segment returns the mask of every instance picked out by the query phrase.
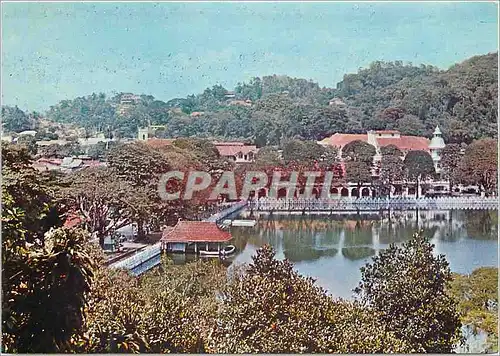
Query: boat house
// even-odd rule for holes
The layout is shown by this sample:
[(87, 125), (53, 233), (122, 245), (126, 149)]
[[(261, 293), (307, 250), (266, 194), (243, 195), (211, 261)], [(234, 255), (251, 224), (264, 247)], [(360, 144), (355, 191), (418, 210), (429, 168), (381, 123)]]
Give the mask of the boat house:
[(162, 251), (184, 253), (200, 253), (200, 251), (221, 251), (224, 243), (232, 239), (232, 237), (230, 233), (219, 228), (215, 222), (195, 221), (187, 221), (179, 220), (177, 224), (172, 228), (163, 230), (161, 241), (161, 247)]

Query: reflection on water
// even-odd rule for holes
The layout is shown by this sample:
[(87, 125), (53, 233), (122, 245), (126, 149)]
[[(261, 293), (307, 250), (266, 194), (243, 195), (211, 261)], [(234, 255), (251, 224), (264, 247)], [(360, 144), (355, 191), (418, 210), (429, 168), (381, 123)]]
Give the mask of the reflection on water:
[(232, 259), (233, 263), (250, 262), (257, 248), (269, 242), (276, 250), (278, 258), (286, 258), (293, 262), (300, 273), (316, 278), (318, 283), (335, 296), (350, 298), (360, 278), (360, 269), (370, 257), (378, 253), (392, 243), (401, 243), (410, 238), (416, 230), (421, 229), (426, 236), (430, 237), (437, 253), (445, 254), (452, 270), (461, 273), (469, 273), (474, 269), (481, 266), (498, 266), (497, 245), (497, 231), (498, 215), (497, 211), (435, 210), (437, 211), (386, 211), (378, 213), (341, 213), (330, 215), (272, 215), (266, 214), (254, 215), (247, 211), (242, 213), (242, 218), (254, 218), (258, 221), (255, 227), (232, 227), (231, 232), (235, 238), (232, 242), (238, 249), (238, 254)]

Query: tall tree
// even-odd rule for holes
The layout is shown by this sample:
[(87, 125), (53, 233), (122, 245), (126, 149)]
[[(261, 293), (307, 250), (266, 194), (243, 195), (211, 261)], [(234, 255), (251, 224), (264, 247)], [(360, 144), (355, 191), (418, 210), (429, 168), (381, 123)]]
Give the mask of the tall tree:
[(407, 343), (414, 352), (449, 353), (453, 351), (454, 346), (460, 339), (460, 330), (461, 324), (456, 301), (448, 293), (447, 287), (452, 278), (451, 272), (444, 255), (434, 256), (433, 252), (434, 248), (423, 235), (416, 233), (412, 239), (400, 246), (392, 244), (361, 269), (361, 281), (355, 291), (363, 304), (378, 313), (381, 319), (396, 336)]
[(82, 218), (84, 224), (92, 235), (99, 239), (99, 243), (103, 248), (105, 237), (112, 234), (118, 229), (146, 216), (151, 208), (147, 193), (143, 187), (134, 187), (128, 181), (120, 179), (111, 168), (89, 168), (70, 174), (65, 178), (60, 191), (62, 201), (71, 209), (77, 212)]
[[(147, 192), (148, 198), (152, 204), (156, 203), (157, 212), (161, 214), (160, 208), (161, 200), (158, 193), (158, 184), (161, 174), (168, 172), (172, 166), (162, 153), (141, 142), (137, 142), (116, 147), (110, 150), (107, 157), (108, 164), (116, 173), (119, 179), (129, 182), (134, 188), (141, 189)], [(151, 210), (147, 217), (145, 216), (137, 220), (139, 237), (143, 238), (145, 234), (144, 224), (149, 222), (154, 216)]]
[(409, 151), (404, 159), (404, 163), (406, 178), (410, 181), (416, 182), (416, 186), (417, 198), (419, 197), (420, 183), (423, 180), (434, 177), (435, 171), (434, 164), (432, 158), (428, 152), (424, 151), (417, 151)]
[(309, 164), (319, 162), (325, 152), (325, 148), (313, 141), (290, 140), (285, 142), (282, 146), (283, 150), (283, 158), (287, 164), (292, 162), (304, 164)]
[(345, 171), (346, 176), (345, 178), (347, 182), (352, 182), (357, 184), (358, 196), (362, 195), (361, 194), (361, 188), (364, 183), (372, 183), (372, 176), (371, 167), (366, 163), (362, 161), (346, 161), (345, 164)]
[(390, 195), (392, 190), (392, 184), (396, 181), (402, 181), (404, 177), (403, 152), (396, 146), (392, 144), (380, 147), (380, 152), (382, 156), (380, 163), (380, 173), (379, 178), (376, 182), (379, 190), (382, 195)]
[(459, 144), (452, 143), (445, 146), (441, 153), (441, 158), (440, 162), (441, 166), (441, 176), (449, 181), (449, 188), (450, 194), (453, 190), (453, 187), (458, 180), (460, 179), (459, 174), (459, 166), (462, 155), (461, 153), (462, 149)]
[[(12, 237), (22, 233), (23, 238), (17, 238), (10, 241), (14, 243), (26, 241), (30, 243), (43, 240), (44, 235), (51, 227), (63, 225), (58, 215), (57, 208), (53, 200), (54, 193), (53, 186), (50, 176), (37, 172), (32, 166), (32, 157), (23, 145), (2, 145), (2, 187), (3, 207), (4, 211), (12, 215), (16, 224), (21, 224), (18, 232), (15, 224), (11, 225), (6, 221), (2, 221), (2, 231), (7, 228), (13, 230), (8, 232)], [(13, 209), (10, 212), (4, 209)], [(3, 242), (9, 242), (5, 238)]]
[(10, 353), (42, 353), (67, 352), (71, 351), (71, 339), (82, 329), (84, 318), (84, 308), (93, 274), (93, 265), (87, 254), (85, 247), (86, 233), (75, 229), (58, 228), (61, 223), (47, 182), (31, 166), (29, 155), (24, 148), (17, 146), (13, 147), (3, 145), (2, 151), (2, 351)]
[(479, 186), (480, 190), (488, 196), (495, 192), (497, 185), (497, 174), (498, 144), (497, 140), (491, 139), (483, 139), (475, 141), (466, 148), (465, 153), (460, 162), (459, 166), (461, 181), (467, 184), (474, 184)]
[(380, 166), (380, 181), (385, 189), (384, 190), (385, 193), (390, 196), (392, 188), (393, 183), (397, 181), (402, 181), (404, 177), (404, 165), (403, 161), (399, 156), (392, 154), (382, 155)]
[(376, 154), (376, 150), (374, 146), (366, 142), (360, 140), (356, 140), (350, 142), (343, 147), (341, 152), (343, 160), (358, 161), (363, 162), (370, 166), (373, 164), (373, 158)]

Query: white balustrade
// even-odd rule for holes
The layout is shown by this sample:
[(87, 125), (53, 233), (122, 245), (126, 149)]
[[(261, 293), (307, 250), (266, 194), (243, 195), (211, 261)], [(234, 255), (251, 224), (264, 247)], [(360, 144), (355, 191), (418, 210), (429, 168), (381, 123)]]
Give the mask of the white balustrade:
[(403, 197), (399, 197), (385, 198), (381, 197), (371, 198), (343, 198), (339, 199), (305, 198), (291, 199), (262, 197), (249, 202), (250, 208), (265, 211), (270, 211), (274, 210), (278, 211), (331, 210), (377, 210), (393, 208), (400, 209), (420, 209), (424, 210), (439, 209), (498, 209), (499, 202), (497, 197), (423, 197), (419, 198)]

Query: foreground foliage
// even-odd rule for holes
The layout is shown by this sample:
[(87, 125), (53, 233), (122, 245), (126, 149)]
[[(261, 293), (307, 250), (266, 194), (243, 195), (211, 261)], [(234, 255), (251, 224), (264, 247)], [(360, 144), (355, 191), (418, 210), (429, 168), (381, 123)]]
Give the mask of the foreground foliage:
[(198, 262), (183, 266), (174, 266), (164, 262), (161, 271), (152, 272), (139, 279), (131, 276), (127, 272), (112, 270), (103, 267), (98, 272), (92, 295), (87, 308), (87, 322), (78, 343), (80, 352), (102, 353), (135, 352), (170, 353), (191, 353), (204, 351), (203, 332), (205, 324), (214, 320), (215, 306), (215, 291), (225, 280), (225, 268), (218, 264)]
[(259, 250), (248, 268), (243, 275), (236, 275), (223, 293), (221, 308), (218, 315), (217, 323), (209, 340), (210, 350), (219, 353), (303, 353), (318, 352), (353, 353), (376, 352), (407, 352), (411, 350), (386, 329), (375, 314), (362, 308), (359, 304), (331, 298), (323, 289), (315, 285), (313, 280), (302, 276), (293, 270), (293, 265), (287, 261), (279, 261), (274, 258), (274, 252), (270, 246), (265, 246)]
[(491, 352), (498, 352), (498, 268), (490, 267), (482, 267), (475, 270), (469, 275), (454, 274), (450, 289), (451, 294), (458, 300), (458, 306), (463, 324), (472, 326), (475, 331), (482, 330), (488, 333), (487, 347), (486, 351)]
[(86, 233), (77, 229), (58, 228), (60, 221), (56, 213), (52, 194), (47, 185), (47, 181), (29, 166), (29, 156), (26, 150), (18, 147), (4, 146), (2, 150), (2, 333), (2, 351), (14, 353), (41, 352), (64, 352), (73, 350), (71, 342), (73, 335), (81, 329), (84, 323), (84, 306), (91, 287), (94, 266), (85, 247)]
[(460, 321), (455, 300), (447, 293), (446, 288), (452, 278), (448, 263), (443, 255), (433, 256), (433, 246), (420, 234), (415, 234), (412, 239), (400, 246), (392, 245), (386, 250), (373, 258), (373, 262), (361, 268), (362, 279), (355, 291), (364, 305), (380, 314), (381, 318), (391, 331), (400, 339), (406, 341), (416, 352), (447, 353), (452, 352), (454, 346), (460, 339)]

